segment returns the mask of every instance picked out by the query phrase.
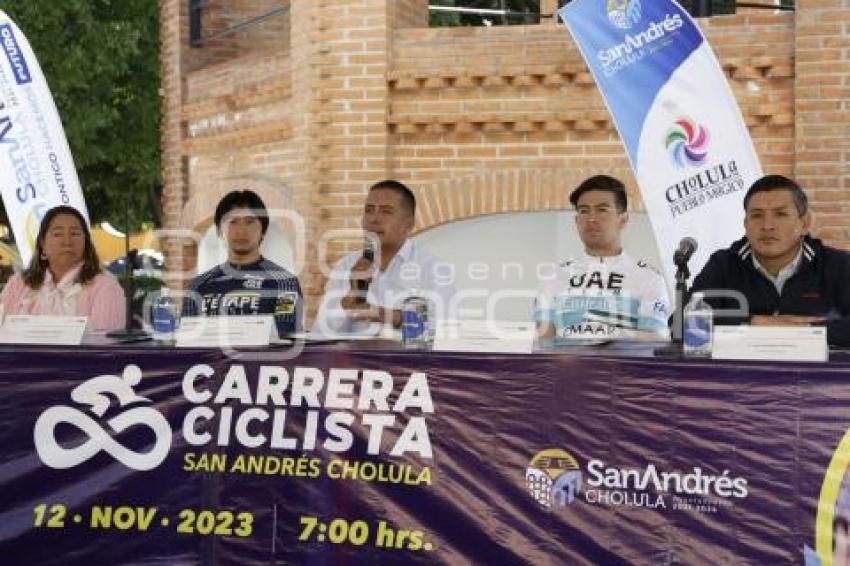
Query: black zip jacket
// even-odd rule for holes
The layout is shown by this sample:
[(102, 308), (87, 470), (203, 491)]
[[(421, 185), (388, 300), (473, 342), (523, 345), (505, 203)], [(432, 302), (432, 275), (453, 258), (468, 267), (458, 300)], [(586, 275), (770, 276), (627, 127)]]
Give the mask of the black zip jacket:
[[(748, 322), (750, 316), (778, 314), (820, 316), (826, 318), (827, 340), (831, 345), (850, 346), (850, 253), (824, 246), (820, 240), (806, 236), (803, 240), (803, 252), (799, 268), (785, 284), (780, 295), (772, 282), (753, 265), (752, 249), (746, 238), (734, 242), (729, 248), (713, 253), (703, 269), (694, 280), (691, 292), (712, 290), (731, 289), (741, 292), (748, 301), (748, 316), (729, 317), (715, 312), (715, 324), (739, 324)], [(706, 300), (716, 310), (738, 308), (738, 302), (731, 298), (712, 298)]]

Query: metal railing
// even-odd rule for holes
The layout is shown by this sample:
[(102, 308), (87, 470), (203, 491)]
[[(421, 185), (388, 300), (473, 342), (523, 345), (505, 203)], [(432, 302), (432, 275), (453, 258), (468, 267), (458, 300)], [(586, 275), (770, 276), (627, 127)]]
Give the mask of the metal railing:
[(250, 28), (273, 18), (289, 13), (289, 5), (279, 6), (259, 15), (252, 17), (205, 36), (203, 34), (203, 10), (214, 2), (212, 0), (189, 0), (188, 8), (189, 26), (189, 41), (191, 47), (199, 48), (208, 42)]
[[(439, 4), (429, 4), (432, 27), (465, 25), (480, 26), (540, 23), (541, 18), (555, 17), (550, 13), (539, 13), (539, 1), (535, 7), (526, 4), (527, 10), (519, 11), (506, 0), (490, 0), (486, 2), (479, 0), (450, 0), (451, 5)], [(683, 7), (694, 17), (701, 18), (721, 15), (734, 14), (738, 8), (748, 8), (787, 11), (795, 11), (794, 0), (781, 0), (758, 2), (736, 2), (732, 0), (679, 0)], [(570, 0), (559, 0), (558, 8), (568, 4)], [(482, 3), (489, 6), (483, 8)]]

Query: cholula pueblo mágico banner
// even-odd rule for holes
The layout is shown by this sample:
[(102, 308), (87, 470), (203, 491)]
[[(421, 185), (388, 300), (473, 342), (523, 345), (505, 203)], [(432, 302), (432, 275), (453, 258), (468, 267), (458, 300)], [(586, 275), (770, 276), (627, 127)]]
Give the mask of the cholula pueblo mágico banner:
[(71, 154), (57, 110), (45, 79), (29, 43), (14, 22), (0, 9), (0, 47), (3, 53), (0, 57), (0, 191), (24, 266), (29, 262), (41, 219), (50, 208), (63, 204), (75, 207), (88, 219), (87, 210)]
[[(574, 0), (559, 11), (591, 71), (611, 113), (630, 160), (658, 243), (668, 282), (674, 281), (673, 253), (681, 237), (690, 236), (697, 240), (699, 248), (691, 261), (691, 270), (697, 274), (712, 251), (726, 246), (740, 235), (741, 230), (734, 220), (743, 216), (742, 201), (747, 188), (762, 175), (759, 162), (733, 94), (719, 65), (703, 35), (688, 14), (675, 2), (668, 0)], [(734, 219), (729, 222), (717, 223), (718, 218)]]

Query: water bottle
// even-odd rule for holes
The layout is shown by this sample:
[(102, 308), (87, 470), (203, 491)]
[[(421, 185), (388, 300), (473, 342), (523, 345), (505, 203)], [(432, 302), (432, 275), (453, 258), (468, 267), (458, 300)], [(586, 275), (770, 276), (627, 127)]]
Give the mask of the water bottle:
[(152, 318), (153, 336), (154, 340), (166, 342), (173, 341), (177, 323), (177, 306), (169, 288), (164, 287), (160, 290), (160, 294), (153, 306)]
[(432, 330), (431, 311), (429, 303), (424, 297), (419, 296), (415, 290), (403, 301), (401, 310), (402, 318), (402, 342), (406, 347), (415, 348), (426, 348), (430, 345), (433, 335)]
[(691, 356), (710, 356), (712, 350), (713, 328), (713, 313), (709, 304), (705, 301), (703, 293), (695, 292), (684, 310), (684, 323), (683, 342), (684, 354)]

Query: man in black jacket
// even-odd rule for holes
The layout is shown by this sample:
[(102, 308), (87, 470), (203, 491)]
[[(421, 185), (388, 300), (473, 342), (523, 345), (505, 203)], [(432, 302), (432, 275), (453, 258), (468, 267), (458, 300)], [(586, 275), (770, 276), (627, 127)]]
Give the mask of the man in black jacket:
[[(826, 325), (829, 344), (850, 347), (850, 254), (824, 245), (821, 241), (808, 235), (811, 221), (806, 194), (792, 179), (778, 175), (768, 175), (755, 182), (744, 197), (745, 218), (744, 223), (746, 236), (735, 242), (727, 249), (715, 252), (694, 281), (692, 291), (712, 291), (732, 290), (742, 293), (748, 304), (741, 305), (735, 297), (709, 296), (707, 300), (715, 310), (715, 319), (718, 324), (788, 325)], [(746, 309), (743, 317), (721, 312), (740, 308)]]

